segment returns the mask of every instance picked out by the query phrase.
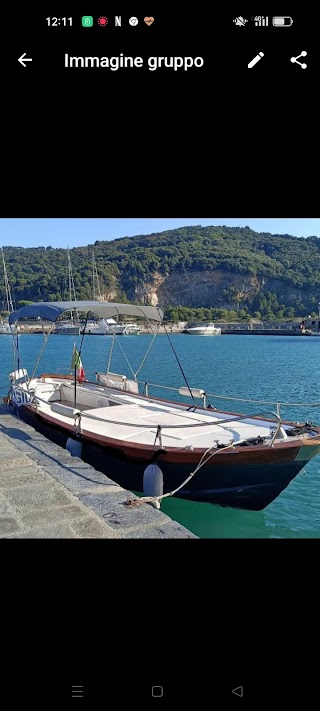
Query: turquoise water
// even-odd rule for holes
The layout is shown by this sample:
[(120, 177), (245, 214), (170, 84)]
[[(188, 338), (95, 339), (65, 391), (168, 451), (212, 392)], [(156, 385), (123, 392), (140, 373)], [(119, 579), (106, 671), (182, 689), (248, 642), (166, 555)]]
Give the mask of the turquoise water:
[[(226, 336), (207, 338), (174, 334), (171, 338), (191, 387), (203, 387), (207, 392), (246, 398), (296, 402), (320, 402), (318, 390), (320, 339), (307, 337), (255, 336)], [(201, 537), (208, 538), (297, 538), (320, 537), (320, 457), (312, 461), (279, 497), (262, 512), (249, 512), (169, 498), (162, 505), (162, 510)], [(158, 336), (139, 374), (139, 379), (177, 387), (185, 384), (166, 336)], [(51, 335), (37, 372), (69, 372), (74, 340), (79, 347), (81, 337), (58, 336)], [(118, 344), (124, 349), (134, 370), (138, 367), (151, 341), (151, 336), (123, 337), (115, 345), (111, 370), (130, 375), (130, 371)], [(82, 359), (87, 376), (98, 370), (106, 371), (112, 338), (91, 335), (83, 340)], [(42, 335), (21, 335), (19, 339), (21, 364), (31, 374), (43, 342)], [(1, 396), (5, 395), (8, 388), (7, 374), (13, 367), (11, 336), (0, 335), (0, 384)], [(319, 408), (287, 408), (282, 411), (283, 418), (303, 421), (309, 419), (320, 424)], [(224, 409), (256, 412), (261, 409), (257, 405), (240, 403), (240, 407), (227, 400), (222, 401), (211, 398), (211, 403), (216, 406), (220, 403)], [(153, 390), (158, 394), (168, 398), (166, 391)]]

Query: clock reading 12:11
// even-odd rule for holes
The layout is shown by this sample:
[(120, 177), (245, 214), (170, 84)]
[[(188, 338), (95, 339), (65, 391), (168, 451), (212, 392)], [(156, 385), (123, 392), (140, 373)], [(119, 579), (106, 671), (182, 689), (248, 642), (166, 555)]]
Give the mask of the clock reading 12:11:
[(72, 17), (68, 17), (68, 18), (64, 17), (60, 18), (56, 17), (47, 17), (46, 20), (49, 26), (57, 27), (58, 26), (72, 26)]

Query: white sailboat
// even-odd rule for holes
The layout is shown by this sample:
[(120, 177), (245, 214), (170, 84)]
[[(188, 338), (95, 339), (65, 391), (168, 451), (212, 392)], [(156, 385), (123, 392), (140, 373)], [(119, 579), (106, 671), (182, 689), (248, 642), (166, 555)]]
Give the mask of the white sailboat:
[[(124, 331), (124, 326), (119, 324), (114, 319), (110, 318), (108, 319), (101, 319), (97, 321), (87, 321), (84, 331), (86, 335), (122, 335)], [(96, 265), (94, 250), (92, 253), (92, 282), (93, 300), (103, 303), (104, 299), (101, 293), (98, 271)]]
[[(58, 322), (55, 328), (54, 333), (57, 335), (80, 335), (80, 325), (78, 320), (77, 313), (71, 310), (71, 316), (69, 320)], [(67, 250), (68, 266), (69, 295), (69, 301), (76, 301), (76, 295), (72, 268), (69, 251), (69, 247)], [(73, 314), (76, 313), (76, 316)]]
[[(6, 309), (9, 314), (13, 313), (14, 309), (12, 299), (11, 290), (8, 278), (5, 260), (3, 247), (1, 247), (1, 252), (2, 256), (4, 279), (5, 291)], [(0, 323), (0, 335), (8, 335), (12, 333), (11, 327), (8, 322), (2, 321)], [(17, 328), (20, 330), (20, 327)]]
[(312, 336), (320, 337), (320, 303), (319, 301), (318, 308), (319, 306), (318, 311), (318, 330), (314, 329), (310, 334)]

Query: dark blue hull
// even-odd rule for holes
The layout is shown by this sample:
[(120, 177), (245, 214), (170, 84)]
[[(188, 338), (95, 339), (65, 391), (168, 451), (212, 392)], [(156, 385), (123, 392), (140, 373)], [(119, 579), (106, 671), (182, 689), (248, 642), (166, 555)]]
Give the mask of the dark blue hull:
[[(277, 463), (263, 462), (241, 465), (233, 463), (225, 465), (204, 466), (178, 493), (178, 498), (249, 510), (262, 510), (278, 496), (309, 461), (307, 458), (308, 448), (306, 448), (306, 460), (294, 460)], [(95, 445), (86, 441), (82, 441), (82, 459), (90, 464), (126, 489), (139, 492), (143, 492), (143, 474), (148, 463), (145, 459), (137, 460), (129, 460), (120, 453), (116, 456), (115, 451)], [(163, 460), (157, 462), (164, 474), (164, 493), (168, 493), (182, 484), (192, 470), (191, 465), (175, 464)], [(50, 439), (65, 448), (69, 435), (61, 429), (46, 425), (40, 418), (25, 407), (19, 407), (19, 413), (24, 419)]]
[[(203, 467), (177, 494), (178, 498), (250, 510), (262, 510), (281, 493), (308, 462), (300, 461), (292, 461), (287, 463), (277, 464), (258, 464), (242, 466), (225, 466)], [(105, 451), (90, 444), (84, 443), (81, 457), (125, 488), (139, 492), (143, 492), (143, 473), (147, 465), (145, 461), (132, 462), (120, 461), (109, 455)], [(191, 467), (166, 463), (162, 461), (158, 463), (163, 473), (164, 481), (164, 493), (168, 493), (179, 486), (187, 478), (191, 471)]]

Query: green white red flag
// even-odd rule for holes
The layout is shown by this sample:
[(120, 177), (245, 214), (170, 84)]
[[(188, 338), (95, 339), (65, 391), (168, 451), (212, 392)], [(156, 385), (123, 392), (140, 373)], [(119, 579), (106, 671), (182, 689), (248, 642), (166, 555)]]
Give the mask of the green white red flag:
[(71, 372), (73, 375), (76, 370), (76, 378), (77, 378), (79, 382), (83, 382), (86, 378), (80, 355), (76, 348), (75, 343), (74, 346), (71, 364)]

